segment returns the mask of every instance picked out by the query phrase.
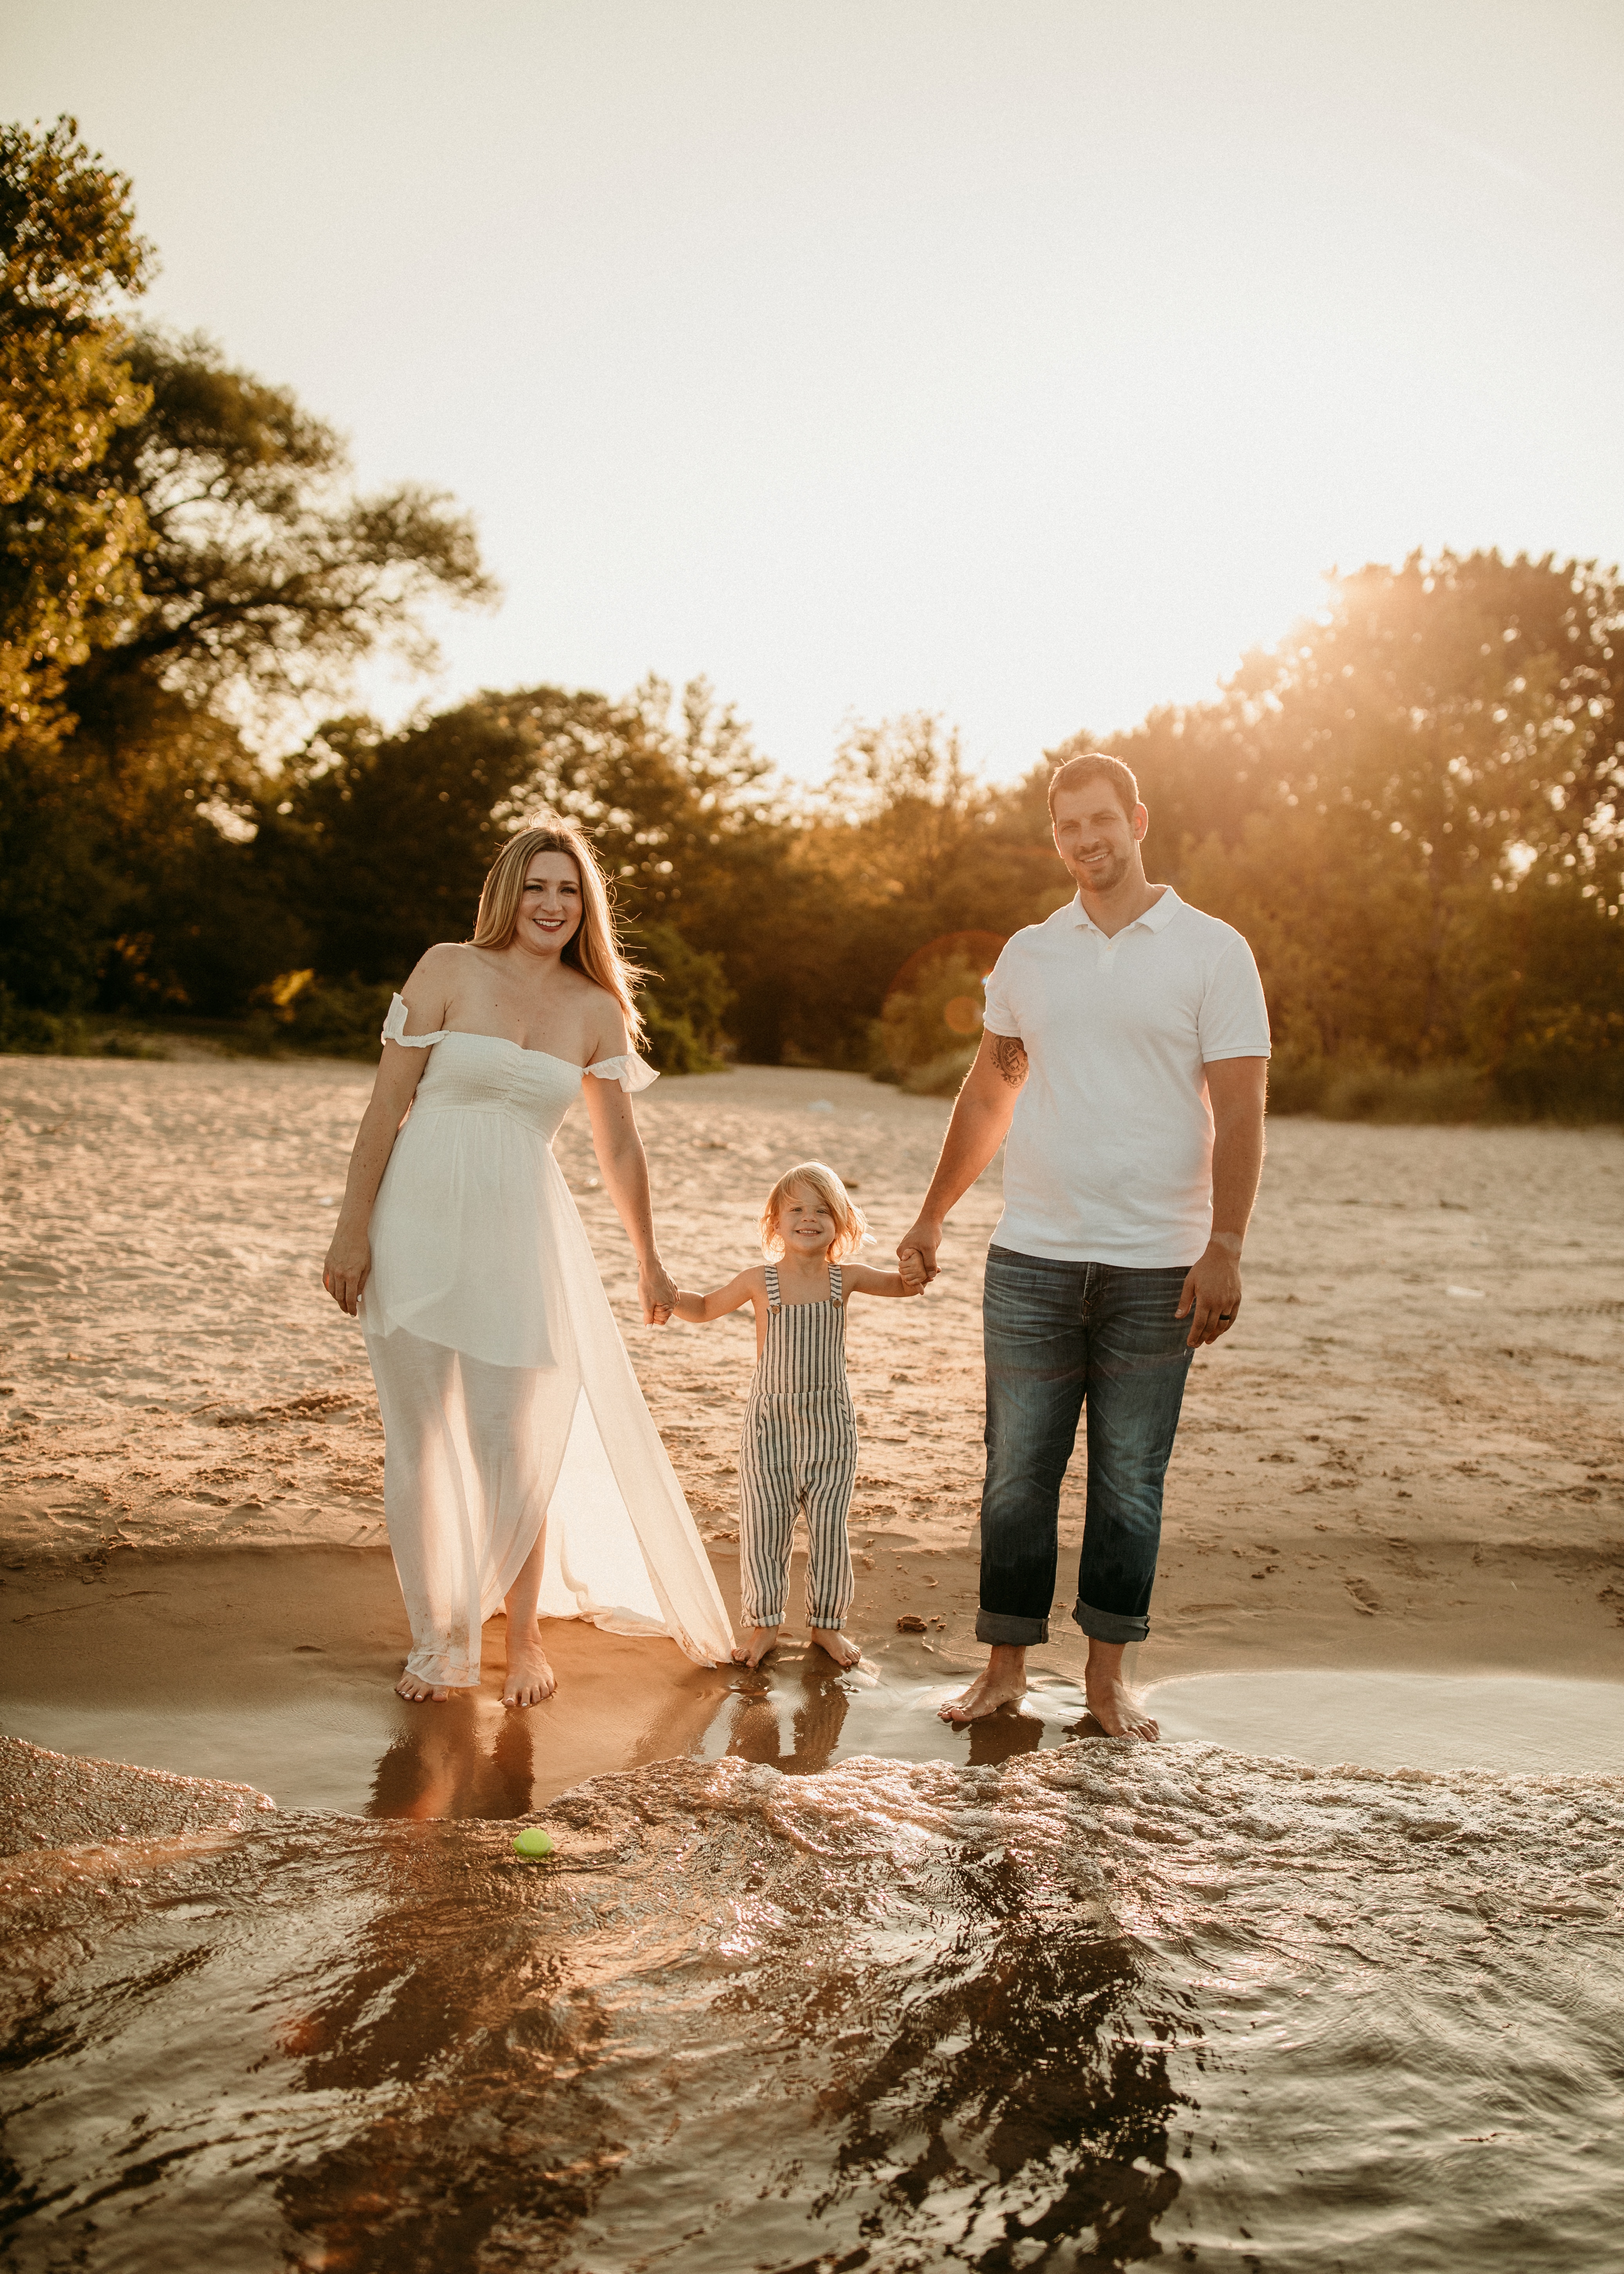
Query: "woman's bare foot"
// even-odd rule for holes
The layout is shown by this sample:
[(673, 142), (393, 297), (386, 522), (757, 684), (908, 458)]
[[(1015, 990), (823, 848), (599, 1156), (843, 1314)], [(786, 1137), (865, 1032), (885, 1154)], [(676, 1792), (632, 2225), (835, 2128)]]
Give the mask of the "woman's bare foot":
[(1159, 1737), (1159, 1724), (1144, 1712), (1122, 1678), (1123, 1645), (1106, 1645), (1092, 1638), (1085, 1679), (1086, 1698), (1092, 1716), (1109, 1736), (1154, 1743)]
[(938, 1709), (938, 1717), (959, 1726), (989, 1716), (1005, 1705), (1018, 1702), (1026, 1693), (1025, 1648), (1007, 1645), (992, 1645), (987, 1668), (960, 1697), (945, 1701)]
[(811, 1639), (831, 1657), (842, 1670), (846, 1670), (861, 1662), (861, 1650), (839, 1630), (814, 1628), (811, 1631)]
[(396, 1695), (410, 1702), (444, 1702), (449, 1694), (446, 1688), (437, 1688), (425, 1683), (408, 1671), (404, 1671), (395, 1685)]
[(508, 1660), (502, 1698), (503, 1706), (524, 1707), (538, 1704), (555, 1693), (557, 1680), (538, 1639), (514, 1635), (509, 1621)]
[(733, 1662), (754, 1669), (776, 1645), (780, 1637), (780, 1628), (775, 1625), (771, 1627), (761, 1626), (752, 1629), (744, 1642), (735, 1647), (732, 1653)]

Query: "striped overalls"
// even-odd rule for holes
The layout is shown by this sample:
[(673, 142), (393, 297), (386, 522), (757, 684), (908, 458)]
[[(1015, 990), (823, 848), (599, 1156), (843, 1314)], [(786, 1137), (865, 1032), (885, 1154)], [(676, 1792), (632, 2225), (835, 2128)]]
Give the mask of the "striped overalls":
[(770, 1311), (765, 1337), (748, 1396), (740, 1462), (741, 1611), (746, 1626), (774, 1627), (784, 1620), (795, 1517), (804, 1506), (809, 1540), (807, 1612), (812, 1628), (838, 1630), (852, 1600), (854, 1581), (846, 1525), (856, 1475), (858, 1445), (856, 1420), (845, 1371), (844, 1310), (839, 1266), (829, 1266), (830, 1296), (823, 1303), (784, 1305), (774, 1263), (765, 1267)]

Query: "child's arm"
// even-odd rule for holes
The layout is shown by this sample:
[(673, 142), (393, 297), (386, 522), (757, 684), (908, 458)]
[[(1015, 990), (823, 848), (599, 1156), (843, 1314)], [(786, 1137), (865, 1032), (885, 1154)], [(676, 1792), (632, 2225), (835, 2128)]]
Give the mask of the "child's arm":
[(673, 1316), (692, 1323), (708, 1323), (743, 1308), (760, 1295), (764, 1299), (765, 1287), (764, 1272), (759, 1268), (741, 1272), (722, 1288), (704, 1295), (678, 1290)]
[(924, 1291), (923, 1282), (909, 1283), (898, 1271), (882, 1272), (865, 1266), (849, 1264), (842, 1268), (843, 1286), (851, 1292), (895, 1299), (903, 1299), (921, 1295)]

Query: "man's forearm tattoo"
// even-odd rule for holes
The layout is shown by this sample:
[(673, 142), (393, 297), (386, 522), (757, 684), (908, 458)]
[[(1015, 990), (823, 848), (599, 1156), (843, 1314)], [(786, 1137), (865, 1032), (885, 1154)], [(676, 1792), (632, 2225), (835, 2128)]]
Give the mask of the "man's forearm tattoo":
[(993, 1061), (1003, 1080), (1012, 1087), (1019, 1088), (1026, 1079), (1028, 1068), (1027, 1056), (1024, 1044), (1019, 1038), (996, 1035), (993, 1038)]

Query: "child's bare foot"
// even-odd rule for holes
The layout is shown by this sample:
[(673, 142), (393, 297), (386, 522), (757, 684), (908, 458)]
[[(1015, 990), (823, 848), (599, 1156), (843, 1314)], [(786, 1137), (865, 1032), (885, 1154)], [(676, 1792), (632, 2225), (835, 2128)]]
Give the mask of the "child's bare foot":
[(776, 1645), (780, 1638), (780, 1628), (775, 1625), (771, 1627), (762, 1626), (752, 1629), (743, 1643), (736, 1646), (732, 1653), (733, 1662), (754, 1669)]
[(395, 1685), (396, 1695), (410, 1702), (444, 1702), (449, 1695), (446, 1688), (436, 1688), (425, 1683), (408, 1671), (404, 1671)]
[(955, 1724), (964, 1724), (989, 1717), (1007, 1704), (1016, 1703), (1026, 1692), (1025, 1648), (994, 1645), (990, 1650), (988, 1666), (963, 1694), (943, 1704), (938, 1709), (938, 1717)]
[(524, 1707), (538, 1704), (553, 1695), (557, 1688), (556, 1677), (538, 1640), (509, 1635), (508, 1662), (502, 1698), (504, 1706)]
[(813, 1628), (810, 1638), (831, 1657), (842, 1670), (848, 1669), (861, 1662), (861, 1652), (840, 1630)]

